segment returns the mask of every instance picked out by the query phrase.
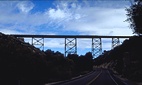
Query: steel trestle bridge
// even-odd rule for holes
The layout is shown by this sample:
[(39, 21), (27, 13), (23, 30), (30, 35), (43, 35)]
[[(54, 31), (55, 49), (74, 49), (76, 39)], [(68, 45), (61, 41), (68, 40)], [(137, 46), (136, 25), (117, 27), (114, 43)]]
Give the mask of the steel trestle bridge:
[(102, 38), (108, 38), (112, 39), (112, 45), (111, 47), (113, 48), (119, 45), (120, 45), (120, 38), (127, 39), (133, 36), (105, 36), (89, 35), (25, 35), (15, 34), (11, 34), (12, 36), (20, 38), (32, 38), (32, 44), (33, 46), (38, 45), (39, 45), (41, 50), (44, 50), (44, 38), (61, 38), (65, 39), (64, 44), (65, 42), (64, 46), (65, 45), (64, 49), (65, 51), (65, 56), (67, 56), (69, 54), (77, 54), (77, 39), (80, 38), (87, 38), (92, 40), (92, 45), (91, 52), (92, 50), (92, 55), (95, 57), (99, 56), (102, 52)]

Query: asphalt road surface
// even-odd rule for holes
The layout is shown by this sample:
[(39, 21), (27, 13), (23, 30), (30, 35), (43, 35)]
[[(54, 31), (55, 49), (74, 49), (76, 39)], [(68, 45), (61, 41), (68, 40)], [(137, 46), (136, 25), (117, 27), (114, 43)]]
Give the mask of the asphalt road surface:
[(112, 72), (107, 69), (98, 69), (96, 70), (90, 74), (86, 76), (80, 78), (74, 79), (73, 80), (60, 83), (54, 84), (55, 85), (134, 85), (129, 83), (130, 82), (125, 82), (118, 78), (114, 76)]

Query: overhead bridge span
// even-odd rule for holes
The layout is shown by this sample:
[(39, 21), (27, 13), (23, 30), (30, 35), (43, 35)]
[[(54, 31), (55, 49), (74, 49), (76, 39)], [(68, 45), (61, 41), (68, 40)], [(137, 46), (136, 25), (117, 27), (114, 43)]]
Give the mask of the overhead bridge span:
[(112, 49), (117, 46), (120, 45), (120, 38), (127, 39), (133, 36), (106, 36), (90, 35), (30, 35), (14, 34), (10, 34), (15, 37), (30, 38), (32, 39), (31, 43), (33, 46), (38, 45), (39, 45), (40, 49), (43, 50), (44, 50), (44, 42), (45, 44), (44, 39), (47, 38), (60, 38), (64, 39), (64, 53), (66, 57), (69, 54), (77, 54), (77, 39), (82, 38), (82, 39), (85, 38), (91, 39), (91, 41), (92, 45), (91, 43), (92, 48), (91, 46), (92, 55), (95, 57), (99, 56), (102, 52), (102, 38), (110, 38), (112, 40), (111, 43), (111, 47)]

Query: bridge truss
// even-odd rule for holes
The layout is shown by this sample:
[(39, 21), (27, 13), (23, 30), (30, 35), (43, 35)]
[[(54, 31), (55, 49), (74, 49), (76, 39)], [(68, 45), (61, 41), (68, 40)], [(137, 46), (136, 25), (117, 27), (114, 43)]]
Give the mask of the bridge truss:
[(61, 38), (65, 39), (64, 46), (65, 46), (64, 48), (65, 56), (67, 56), (69, 54), (77, 54), (77, 39), (80, 38), (84, 38), (82, 39), (87, 38), (92, 39), (92, 54), (94, 58), (99, 56), (102, 52), (102, 38), (111, 38), (112, 40), (112, 49), (117, 46), (120, 45), (120, 38), (124, 38), (124, 39), (126, 38), (127, 39), (131, 37), (132, 36), (100, 36), (90, 35), (92, 36), (88, 35), (13, 35), (11, 36), (17, 37), (28, 38), (32, 38), (32, 40), (31, 44), (36, 47), (41, 48), (39, 49), (44, 50), (44, 38)]

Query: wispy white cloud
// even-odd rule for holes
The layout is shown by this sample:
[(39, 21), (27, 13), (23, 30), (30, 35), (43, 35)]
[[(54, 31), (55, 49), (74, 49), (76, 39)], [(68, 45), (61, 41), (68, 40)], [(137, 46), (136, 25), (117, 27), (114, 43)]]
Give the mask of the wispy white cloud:
[(25, 33), (36, 34), (39, 33), (35, 30), (40, 29), (39, 25), (40, 26), (44, 25), (50, 22), (50, 20), (49, 20), (47, 15), (43, 12), (44, 13), (39, 12), (31, 13), (29, 12), (34, 8), (34, 4), (30, 1), (0, 1), (0, 10), (1, 14), (0, 19), (0, 27), (1, 25), (0, 31), (5, 33), (6, 32), (2, 30), (7, 30), (12, 31), (13, 29), (13, 32), (18, 33), (23, 33), (21, 34)]
[(68, 12), (68, 11), (60, 9), (61, 8), (53, 9), (55, 8), (50, 8), (47, 12), (50, 18), (55, 19), (64, 19), (69, 17), (70, 16)]
[[(94, 9), (90, 10), (90, 13), (89, 15), (88, 13), (89, 11), (87, 10), (85, 10), (87, 11), (81, 10), (85, 12), (83, 13), (87, 15), (83, 17), (78, 20), (70, 21), (66, 23), (66, 28), (64, 29), (68, 30), (77, 31), (87, 33), (97, 33), (99, 35), (107, 35), (111, 32), (114, 31), (113, 33), (116, 31), (117, 33), (118, 28), (121, 32), (121, 30), (125, 30), (127, 29), (129, 33), (128, 34), (129, 35), (131, 35), (130, 31), (131, 33), (131, 31), (128, 27), (128, 23), (126, 22), (124, 22), (126, 18), (125, 14), (125, 10), (123, 9), (102, 9), (102, 11), (100, 7), (100, 10)], [(115, 35), (117, 35), (118, 33), (117, 34), (112, 34)], [(121, 33), (119, 34), (120, 36), (121, 34)], [(127, 35), (127, 33), (125, 34)], [(94, 12), (96, 13), (93, 13)], [(94, 14), (91, 14), (92, 13)]]
[(22, 1), (18, 3), (17, 6), (20, 11), (24, 13), (28, 13), (29, 12), (33, 9), (34, 5), (32, 2), (28, 1)]
[[(40, 12), (39, 11), (33, 12), (32, 11), (36, 6), (37, 5), (30, 1), (0, 1), (0, 14), (1, 12), (0, 19), (0, 32), (11, 34), (54, 34), (52, 35), (59, 34), (74, 34), (74, 31), (75, 32), (79, 33), (75, 35), (82, 35), (80, 34), (89, 35), (132, 35), (132, 30), (128, 28), (129, 24), (127, 22), (123, 22), (127, 19), (126, 15), (125, 6), (129, 6), (121, 1), (121, 5), (118, 0), (118, 2), (110, 2), (108, 1), (107, 3), (102, 1), (102, 2), (98, 0), (93, 2), (84, 0), (85, 1), (80, 2), (77, 0), (72, 1), (68, 0), (70, 1), (58, 1), (50, 4), (54, 4), (54, 7), (47, 7), (46, 11)], [(63, 43), (64, 42), (59, 40), (53, 39), (55, 40), (50, 40), (45, 43), (45, 46), (54, 48), (57, 47), (61, 47), (63, 46), (59, 43)], [(79, 40), (79, 45), (77, 45), (81, 48), (87, 48), (91, 47), (87, 44), (90, 43), (90, 40)], [(107, 45), (103, 45), (106, 46), (103, 48), (108, 48)]]
[[(126, 18), (126, 13), (124, 8), (123, 7), (117, 8), (108, 6), (108, 8), (106, 7), (107, 8), (97, 6), (96, 7), (96, 2), (92, 2), (90, 5), (90, 2), (84, 1), (81, 3), (80, 3), (77, 0), (73, 1), (63, 1), (59, 2), (55, 4), (55, 8), (47, 8), (47, 11), (43, 12), (27, 13), (29, 12), (33, 9), (36, 4), (34, 4), (30, 1), (12, 2), (11, 1), (12, 5), (8, 6), (8, 11), (4, 13), (2, 13), (0, 19), (0, 23), (6, 26), (8, 25), (6, 24), (10, 24), (12, 25), (8, 27), (10, 28), (18, 26), (17, 27), (19, 28), (15, 28), (15, 30), (20, 29), (25, 31), (28, 29), (34, 30), (41, 29), (40, 26), (42, 27), (42, 25), (46, 26), (47, 28), (44, 29), (51, 29), (56, 28), (58, 31), (59, 29), (58, 27), (65, 27), (63, 28), (59, 28), (61, 29), (60, 30), (70, 31), (77, 31), (81, 34), (87, 34), (100, 33), (97, 35), (107, 35), (111, 33), (115, 33), (113, 29), (118, 29), (119, 27), (122, 31), (122, 27), (123, 29), (127, 29), (129, 31), (128, 36), (130, 32), (130, 31), (128, 28), (128, 23), (124, 22)], [(8, 3), (3, 3), (3, 8), (5, 7), (6, 8)], [(47, 26), (52, 26), (52, 28), (48, 28)], [(103, 31), (103, 30), (106, 30), (104, 34)], [(17, 11), (20, 10), (20, 12), (14, 12)], [(0, 11), (3, 11), (3, 9), (1, 9)], [(95, 5), (91, 5), (94, 3)], [(10, 17), (9, 15), (10, 13)]]
[[(90, 4), (90, 2), (84, 1), (84, 2), (80, 4), (77, 2), (66, 2), (62, 1), (62, 2), (57, 4), (55, 8), (48, 10), (47, 12), (52, 19), (54, 19), (54, 22), (52, 23), (55, 23), (64, 27), (63, 29), (66, 31), (70, 31), (74, 32), (76, 31), (80, 33), (81, 34), (93, 34), (97, 33), (99, 35), (121, 35), (122, 32), (116, 32), (118, 31), (126, 31), (126, 33), (122, 35), (132, 35), (132, 33), (128, 26), (130, 25), (126, 22), (123, 22), (127, 19), (126, 15), (125, 6), (129, 6), (125, 4), (126, 2), (123, 4), (118, 4), (118, 2), (110, 2), (108, 6), (106, 2), (105, 5), (102, 0), (101, 4), (102, 2), (101, 6), (97, 5), (95, 1)], [(96, 5), (91, 5), (94, 3)], [(101, 3), (99, 2), (97, 2), (97, 3)], [(117, 3), (117, 5), (113, 5), (116, 4)]]

